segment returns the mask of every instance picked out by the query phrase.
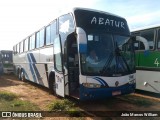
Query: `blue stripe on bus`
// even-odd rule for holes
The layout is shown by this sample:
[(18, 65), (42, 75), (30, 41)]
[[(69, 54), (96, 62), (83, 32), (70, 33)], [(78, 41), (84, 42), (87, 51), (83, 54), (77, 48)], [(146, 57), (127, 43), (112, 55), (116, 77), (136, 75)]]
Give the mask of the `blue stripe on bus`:
[(28, 81), (29, 77), (26, 71), (23, 69), (24, 74), (26, 79), (27, 79)]
[(100, 81), (103, 83), (104, 86), (110, 87), (109, 86), (103, 79), (98, 77), (97, 77), (92, 78)]
[(104, 86), (104, 83), (100, 80), (96, 78), (94, 78), (92, 79), (99, 81), (97, 82), (102, 83), (100, 84)]
[(33, 63), (33, 67), (36, 74), (38, 80), (41, 85), (45, 85), (44, 84), (41, 77), (39, 72), (35, 64), (36, 62), (36, 60), (33, 54), (34, 53), (30, 53), (31, 58)]
[(34, 82), (36, 82), (37, 84), (36, 78), (34, 74), (34, 72), (31, 59), (29, 54), (27, 54), (28, 62), (29, 60), (29, 65), (32, 75)]

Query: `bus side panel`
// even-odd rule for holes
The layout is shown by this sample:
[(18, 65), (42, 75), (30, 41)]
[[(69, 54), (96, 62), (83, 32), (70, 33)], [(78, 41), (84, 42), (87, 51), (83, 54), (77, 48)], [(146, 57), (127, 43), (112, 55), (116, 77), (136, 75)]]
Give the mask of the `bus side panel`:
[(36, 75), (37, 74), (36, 71), (37, 73), (36, 68), (37, 70), (36, 65), (39, 60), (39, 50), (35, 50), (37, 51), (31, 51), (26, 54), (27, 67), (28, 69), (26, 71), (27, 77), (28, 75), (28, 80), (29, 80), (38, 84), (39, 84), (39, 82)]
[[(140, 70), (136, 70), (136, 79), (137, 77), (136, 85), (136, 89), (148, 91), (158, 93), (160, 93), (160, 86), (159, 88), (160, 84), (160, 79), (159, 81), (160, 75), (158, 71), (148, 71)], [(148, 83), (145, 85), (143, 84)]]
[(39, 79), (43, 86), (44, 85), (45, 87), (49, 87), (48, 81), (49, 77), (49, 73), (53, 70), (53, 45), (49, 46), (48, 46), (41, 49), (40, 50), (39, 59), (40, 57), (37, 67), (39, 71), (40, 77)]
[(29, 76), (29, 80), (41, 85), (44, 86), (48, 87), (47, 71), (46, 70), (47, 65), (46, 61), (42, 61), (44, 60), (39, 58), (45, 58), (45, 57), (44, 53), (42, 57), (40, 53), (41, 50), (37, 50), (32, 52), (31, 52), (27, 54), (27, 58), (29, 63), (28, 66), (28, 72), (27, 72)]
[[(140, 53), (139, 51), (139, 56), (137, 57), (139, 64), (137, 67), (137, 71), (135, 72), (137, 72), (136, 79), (137, 82), (136, 89), (144, 90), (152, 92), (157, 92), (155, 93), (159, 92), (160, 93), (159, 85), (160, 83), (160, 79), (159, 81), (160, 75), (158, 74), (158, 70), (160, 70), (160, 58), (158, 57), (159, 55), (159, 51), (141, 51)], [(146, 84), (147, 83), (146, 87), (144, 84)]]
[(24, 67), (25, 67), (25, 62), (23, 62), (21, 61), (26, 61), (25, 57), (25, 53), (21, 53), (23, 54), (13, 56), (13, 61), (15, 68), (15, 73), (17, 76), (18, 70), (19, 70)]
[(53, 68), (53, 47), (47, 47), (49, 48), (44, 48), (31, 51), (17, 55), (14, 56), (14, 63), (16, 70), (16, 74), (17, 72), (17, 70), (22, 68), (24, 72), (26, 79), (30, 81), (34, 82), (43, 86), (48, 87), (48, 78), (49, 72), (47, 71), (51, 71)]
[(160, 58), (156, 56), (159, 56), (160, 52), (159, 54), (159, 51), (142, 51), (140, 52), (139, 53), (139, 58), (138, 56), (139, 60), (139, 66), (137, 67), (141, 67), (142, 69), (142, 67), (147, 68), (145, 67), (152, 68), (160, 68)]
[(135, 52), (135, 62), (136, 66), (139, 66), (139, 52)]

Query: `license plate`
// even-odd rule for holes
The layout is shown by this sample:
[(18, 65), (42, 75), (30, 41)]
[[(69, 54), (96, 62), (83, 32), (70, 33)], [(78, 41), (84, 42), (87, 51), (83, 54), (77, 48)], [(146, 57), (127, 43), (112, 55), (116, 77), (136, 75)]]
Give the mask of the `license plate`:
[(112, 96), (120, 95), (121, 93), (121, 91), (113, 91), (112, 94)]

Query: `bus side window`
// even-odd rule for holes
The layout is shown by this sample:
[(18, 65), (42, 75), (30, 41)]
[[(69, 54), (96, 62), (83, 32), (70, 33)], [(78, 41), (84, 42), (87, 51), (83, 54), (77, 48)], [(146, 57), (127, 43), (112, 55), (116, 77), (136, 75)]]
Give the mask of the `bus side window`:
[(36, 34), (36, 48), (39, 48), (40, 44), (40, 34), (39, 30)]
[(158, 45), (157, 46), (159, 50), (160, 48), (160, 28), (158, 31), (158, 40), (157, 41)]
[(22, 53), (24, 49), (23, 48), (23, 40), (20, 44), (20, 53)]
[(143, 37), (148, 41), (149, 47), (150, 50), (154, 49), (154, 29), (149, 30), (143, 31), (141, 33), (142, 38)]
[(28, 38), (30, 39), (29, 46), (29, 50), (31, 50), (35, 48), (35, 35), (34, 34)]
[(50, 29), (51, 29), (50, 25), (46, 27), (46, 45), (50, 45), (51, 43), (51, 33)]
[(24, 44), (24, 51), (28, 51), (28, 39), (29, 38), (25, 39)]
[[(135, 41), (134, 44), (134, 49), (137, 50), (141, 50), (139, 41)], [(140, 36), (140, 33), (139, 32), (130, 33), (133, 35), (131, 36), (136, 36), (134, 37), (139, 36)]]
[(40, 39), (39, 38), (40, 42), (39, 47), (45, 46), (44, 45), (44, 28), (40, 30), (40, 37), (39, 35)]
[(17, 44), (17, 53), (19, 53), (19, 44)]
[(143, 42), (139, 41), (139, 50), (145, 50), (145, 47)]
[(140, 49), (138, 48), (139, 46), (139, 44), (140, 43), (136, 42), (134, 44), (134, 49), (136, 50)]
[(65, 14), (67, 15), (60, 16), (59, 19), (59, 33), (61, 36), (62, 41), (66, 39), (67, 35), (73, 32), (74, 32), (74, 26), (73, 17), (69, 14)]
[(56, 37), (57, 28), (56, 30), (57, 26), (57, 20), (56, 20), (52, 22), (51, 25), (50, 32), (51, 30), (51, 40), (50, 42), (52, 45)]

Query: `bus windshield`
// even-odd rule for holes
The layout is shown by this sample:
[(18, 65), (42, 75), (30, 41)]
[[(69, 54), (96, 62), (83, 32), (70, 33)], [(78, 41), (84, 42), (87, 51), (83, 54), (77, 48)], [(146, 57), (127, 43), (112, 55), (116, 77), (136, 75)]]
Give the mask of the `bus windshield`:
[(132, 73), (135, 71), (134, 62), (134, 53), (132, 41), (131, 42), (130, 37), (126, 36), (117, 35), (113, 34), (108, 34), (104, 33), (106, 34), (88, 34), (87, 36), (88, 42), (87, 44), (88, 52), (84, 54), (81, 54), (82, 72), (82, 74), (93, 75), (112, 76), (118, 76), (125, 75), (131, 73)]

